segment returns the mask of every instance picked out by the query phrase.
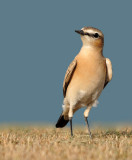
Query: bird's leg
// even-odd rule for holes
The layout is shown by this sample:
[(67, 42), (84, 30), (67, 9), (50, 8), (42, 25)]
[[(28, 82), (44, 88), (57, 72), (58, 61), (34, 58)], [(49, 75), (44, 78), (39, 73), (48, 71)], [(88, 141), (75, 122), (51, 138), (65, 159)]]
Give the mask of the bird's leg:
[(85, 120), (88, 130), (90, 138), (92, 138), (92, 137), (89, 125), (87, 117), (83, 117), (86, 119)]
[(90, 126), (89, 128), (88, 118), (87, 120), (91, 107), (87, 107), (87, 108), (84, 112), (84, 117), (87, 127), (89, 133), (90, 139), (92, 136), (91, 135)]
[(70, 120), (70, 124), (71, 136), (73, 136), (72, 123), (72, 117), (70, 117), (69, 120)]
[(73, 111), (72, 107), (70, 107), (68, 115), (69, 117), (70, 124), (71, 136), (73, 136), (72, 123)]

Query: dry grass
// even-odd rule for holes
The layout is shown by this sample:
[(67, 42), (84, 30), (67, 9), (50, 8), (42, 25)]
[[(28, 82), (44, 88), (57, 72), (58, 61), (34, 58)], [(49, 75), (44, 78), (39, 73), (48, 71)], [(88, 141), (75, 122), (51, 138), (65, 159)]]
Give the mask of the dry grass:
[(68, 160), (66, 159), (73, 160), (132, 160), (132, 127), (123, 128), (105, 129), (100, 129), (96, 128), (92, 129), (93, 138), (91, 140), (86, 132), (85, 128), (74, 127), (74, 136), (72, 139), (70, 136), (69, 128), (67, 128), (56, 130), (55, 128), (51, 127), (10, 127), (0, 128), (0, 160), (58, 160)]

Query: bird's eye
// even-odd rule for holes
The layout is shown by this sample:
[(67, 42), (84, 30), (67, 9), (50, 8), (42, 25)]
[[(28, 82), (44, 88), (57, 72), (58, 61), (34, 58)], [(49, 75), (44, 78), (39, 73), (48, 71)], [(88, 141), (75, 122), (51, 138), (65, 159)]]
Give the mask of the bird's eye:
[(94, 38), (98, 38), (99, 36), (98, 32), (97, 34), (96, 32), (94, 35)]

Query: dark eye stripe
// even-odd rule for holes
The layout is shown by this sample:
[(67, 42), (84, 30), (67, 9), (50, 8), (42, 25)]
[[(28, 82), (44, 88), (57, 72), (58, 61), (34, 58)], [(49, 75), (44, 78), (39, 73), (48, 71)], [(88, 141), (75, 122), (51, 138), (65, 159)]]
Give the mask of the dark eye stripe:
[(98, 33), (93, 34), (91, 33), (85, 33), (82, 35), (87, 35), (94, 38), (99, 38), (100, 37)]

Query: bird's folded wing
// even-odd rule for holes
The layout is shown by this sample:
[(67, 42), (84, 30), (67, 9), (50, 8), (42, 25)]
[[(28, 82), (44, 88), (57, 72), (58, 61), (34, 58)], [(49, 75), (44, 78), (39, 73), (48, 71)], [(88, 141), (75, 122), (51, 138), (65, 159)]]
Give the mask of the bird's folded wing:
[(75, 59), (74, 59), (69, 66), (66, 72), (65, 77), (63, 83), (63, 94), (65, 98), (66, 95), (66, 91), (71, 79), (77, 64), (77, 60)]
[(112, 77), (112, 65), (110, 59), (106, 58), (106, 78), (105, 82), (104, 87), (105, 88), (107, 84), (111, 81)]

